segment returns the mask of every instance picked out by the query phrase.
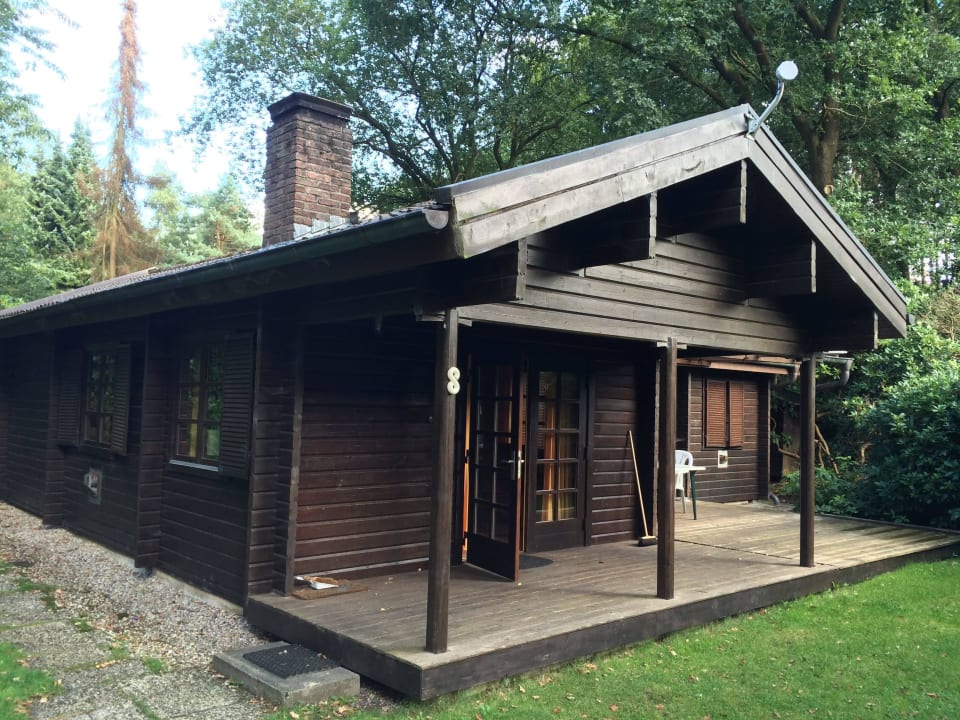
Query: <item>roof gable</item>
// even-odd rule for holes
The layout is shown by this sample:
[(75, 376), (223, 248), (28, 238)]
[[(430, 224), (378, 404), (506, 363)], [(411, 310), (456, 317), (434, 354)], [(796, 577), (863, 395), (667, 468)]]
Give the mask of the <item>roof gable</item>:
[[(691, 184), (718, 170), (732, 167), (731, 178), (742, 175), (742, 186), (730, 189), (741, 194), (742, 224), (756, 214), (745, 207), (747, 174), (762, 181), (790, 217), (789, 234), (804, 239), (789, 252), (807, 254), (810, 268), (830, 265), (830, 282), (841, 281), (855, 289), (876, 310), (880, 337), (903, 336), (908, 325), (905, 298), (766, 127), (762, 127), (754, 136), (746, 136), (747, 124), (756, 114), (747, 104), (707, 116), (610, 143), (438, 189), (436, 199), (450, 208), (451, 226), (457, 253), (466, 258), (592, 216), (596, 217), (614, 207)], [(806, 294), (816, 294), (816, 273), (812, 269)], [(656, 221), (656, 201), (649, 202), (651, 220)], [(661, 237), (675, 231), (666, 224), (658, 233)], [(694, 205), (687, 205), (681, 214), (698, 213)], [(751, 231), (755, 238), (763, 229), (754, 226)], [(587, 233), (583, 242), (597, 242)], [(778, 220), (777, 232), (786, 229)]]

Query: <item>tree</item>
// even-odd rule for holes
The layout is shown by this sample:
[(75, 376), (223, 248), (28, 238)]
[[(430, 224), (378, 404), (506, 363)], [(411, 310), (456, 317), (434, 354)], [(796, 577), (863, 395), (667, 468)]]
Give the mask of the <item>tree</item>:
[[(580, 123), (590, 100), (572, 81), (569, 56), (544, 31), (520, 25), (505, 11), (516, 4), (502, 0), (408, 0), (386, 4), (369, 0), (292, 0), (235, 0), (228, 4), (225, 26), (196, 50), (208, 91), (197, 101), (189, 129), (206, 138), (220, 128), (240, 126), (248, 131), (234, 136), (249, 140), (249, 131), (263, 127), (265, 106), (289, 91), (297, 90), (325, 96), (351, 106), (355, 111), (356, 201), (387, 206), (425, 199), (433, 187), (516, 165), (591, 143), (593, 123)], [(262, 154), (258, 145), (254, 154), (258, 163)]]
[(34, 112), (35, 97), (22, 91), (18, 84), (19, 74), (16, 61), (18, 56), (32, 63), (43, 63), (53, 67), (46, 58), (52, 47), (40, 29), (30, 23), (30, 17), (35, 14), (53, 12), (44, 0), (0, 0), (0, 156), (12, 161), (22, 159), (24, 151), (24, 140), (40, 136), (46, 133)]
[(199, 194), (189, 194), (169, 171), (161, 169), (149, 179), (150, 190), (144, 202), (152, 215), (150, 229), (163, 253), (160, 263), (164, 265), (178, 265), (231, 254), (260, 245), (260, 234), (253, 227), (251, 214), (244, 203), (236, 181), (229, 175), (222, 178), (217, 189)]
[(139, 179), (133, 168), (131, 150), (138, 137), (136, 119), (142, 87), (137, 75), (140, 53), (136, 35), (136, 0), (124, 0), (121, 24), (117, 83), (110, 111), (114, 126), (112, 141), (103, 186), (103, 199), (98, 215), (94, 277), (98, 279), (107, 279), (152, 265), (159, 259), (159, 254), (150, 241), (140, 219), (135, 194)]
[(759, 110), (775, 91), (774, 67), (783, 59), (794, 58), (802, 71), (769, 123), (794, 156), (800, 158), (815, 186), (834, 200), (890, 274), (923, 282), (946, 283), (954, 281), (958, 242), (956, 202), (960, 200), (957, 109), (960, 90), (960, 45), (957, 4), (912, 0), (879, 0), (782, 3), (776, 0), (739, 0), (729, 3), (682, 0), (624, 3), (607, 0), (582, 0), (565, 4), (563, 18), (554, 20), (550, 4), (534, 3), (533, 25), (551, 29), (560, 42), (569, 37), (589, 41), (596, 55), (608, 58), (593, 79), (620, 126), (641, 129), (649, 118), (647, 108), (637, 117), (633, 96), (657, 98), (664, 121), (673, 121), (747, 102)]

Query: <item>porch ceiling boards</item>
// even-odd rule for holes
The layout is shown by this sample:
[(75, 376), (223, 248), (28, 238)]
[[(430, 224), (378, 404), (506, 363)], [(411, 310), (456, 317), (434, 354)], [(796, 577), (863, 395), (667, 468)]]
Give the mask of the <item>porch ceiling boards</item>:
[(676, 597), (670, 601), (656, 599), (656, 549), (625, 542), (538, 554), (551, 564), (521, 571), (521, 581), (515, 585), (467, 566), (454, 568), (451, 579), (449, 652), (437, 655), (423, 650), (426, 615), (426, 571), (364, 580), (368, 590), (314, 601), (266, 594), (249, 598), (246, 613), (251, 623), (286, 640), (316, 648), (347, 667), (410, 696), (422, 699), (672, 632), (829, 588), (834, 583), (855, 582), (913, 561), (945, 558), (960, 550), (960, 534), (825, 517), (816, 518), (817, 566), (810, 568), (799, 567), (799, 515), (758, 506), (699, 503), (699, 520), (693, 522), (691, 513), (677, 514)]

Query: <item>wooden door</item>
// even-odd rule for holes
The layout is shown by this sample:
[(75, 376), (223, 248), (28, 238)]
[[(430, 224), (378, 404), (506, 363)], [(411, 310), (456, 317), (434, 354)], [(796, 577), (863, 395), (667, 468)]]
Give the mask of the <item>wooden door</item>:
[(585, 385), (582, 372), (539, 368), (530, 373), (530, 421), (527, 457), (527, 524), (526, 551), (531, 552), (583, 545), (585, 537), (585, 477), (584, 464), (586, 428)]
[(516, 580), (519, 574), (519, 501), (522, 472), (521, 423), (522, 390), (520, 367), (514, 363), (481, 361), (475, 366), (472, 384), (469, 494), (467, 508), (467, 562), (509, 579)]

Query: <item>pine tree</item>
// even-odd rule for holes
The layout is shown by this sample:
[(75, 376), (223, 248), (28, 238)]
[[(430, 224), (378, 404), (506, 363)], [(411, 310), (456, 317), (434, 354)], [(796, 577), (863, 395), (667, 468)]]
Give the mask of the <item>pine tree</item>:
[(143, 87), (137, 76), (140, 54), (136, 33), (136, 0), (123, 0), (123, 14), (120, 26), (121, 37), (116, 91), (111, 104), (111, 118), (114, 124), (112, 142), (103, 185), (103, 201), (99, 212), (96, 245), (95, 279), (106, 279), (147, 267), (157, 262), (159, 255), (141, 221), (134, 193), (140, 181), (134, 170), (131, 158), (131, 149), (138, 139), (136, 116)]

